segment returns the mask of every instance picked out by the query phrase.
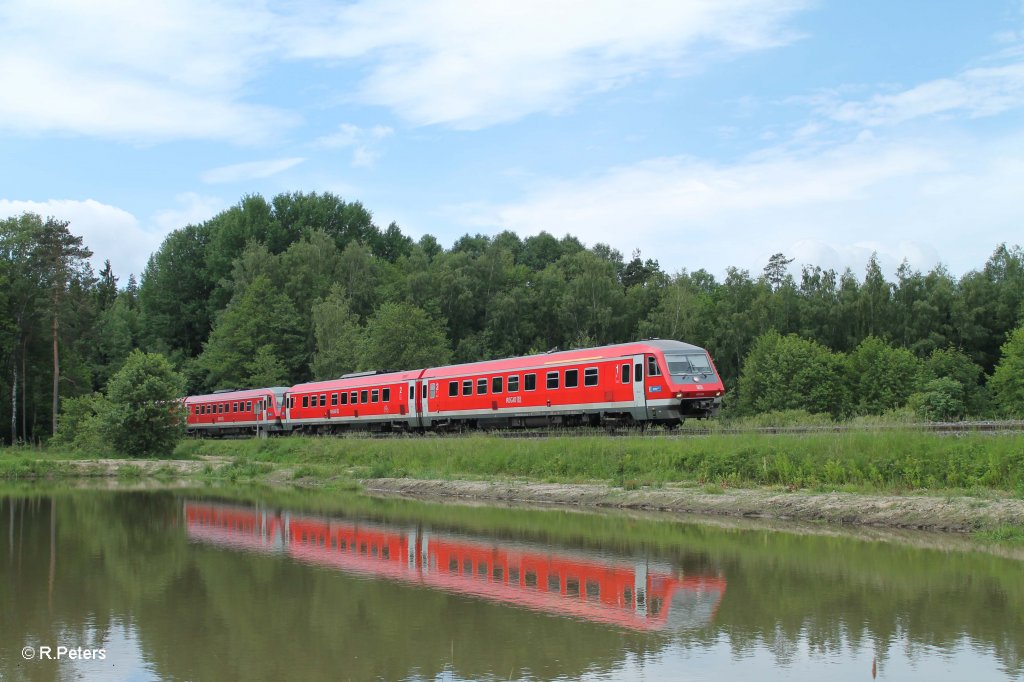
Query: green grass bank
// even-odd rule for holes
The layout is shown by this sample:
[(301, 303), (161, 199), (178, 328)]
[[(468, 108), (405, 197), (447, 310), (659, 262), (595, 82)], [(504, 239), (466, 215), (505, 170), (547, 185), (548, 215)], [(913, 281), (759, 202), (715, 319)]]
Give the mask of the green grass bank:
[(237, 474), (266, 472), (282, 464), (292, 469), (294, 476), (366, 478), (403, 477), (440, 480), (506, 478), (565, 483), (598, 482), (629, 488), (677, 483), (727, 487), (782, 486), (789, 488), (892, 492), (923, 490), (994, 490), (1024, 497), (1024, 434), (981, 434), (942, 435), (910, 430), (886, 430), (837, 433), (779, 434), (749, 433), (663, 438), (638, 435), (621, 437), (579, 436), (526, 439), (475, 435), (462, 437), (348, 438), (289, 437), (260, 440), (194, 440), (181, 443), (174, 454), (180, 458), (211, 456), (231, 458)]

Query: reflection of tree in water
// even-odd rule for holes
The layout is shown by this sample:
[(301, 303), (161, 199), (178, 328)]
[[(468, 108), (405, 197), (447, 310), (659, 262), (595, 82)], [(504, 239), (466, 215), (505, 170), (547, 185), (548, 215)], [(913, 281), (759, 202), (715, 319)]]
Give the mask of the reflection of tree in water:
[(542, 680), (618, 668), (631, 653), (639, 659), (660, 652), (671, 641), (696, 652), (726, 638), (735, 653), (770, 650), (781, 667), (789, 664), (800, 645), (823, 655), (866, 649), (877, 653), (882, 670), (889, 654), (898, 649), (949, 648), (964, 642), (994, 654), (1008, 674), (1020, 675), (1024, 633), (1024, 574), (1018, 562), (990, 556), (928, 550), (839, 538), (714, 529), (680, 524), (618, 520), (556, 514), (556, 529), (542, 513), (513, 510), (445, 509), (446, 529), (483, 534), (482, 516), (506, 539), (590, 549), (605, 545), (624, 557), (648, 554), (689, 574), (716, 572), (727, 579), (728, 587), (710, 626), (673, 633), (638, 633), (383, 580), (368, 580), (274, 556), (253, 555), (188, 544), (181, 522), (181, 500), (168, 493), (128, 494), (64, 494), (57, 499), (55, 573), (52, 615), (46, 606), (50, 560), (50, 500), (26, 497), (0, 502), (0, 516), (9, 530), (0, 561), (8, 589), (0, 592), (4, 623), (18, 623), (20, 628), (0, 627), (0, 661), (17, 660), (26, 635), (38, 642), (53, 641), (62, 628), (81, 635), (109, 632), (112, 622), (133, 623), (146, 656), (161, 677), (171, 679), (344, 679), (434, 677), (449, 669), (464, 678), (533, 676)]

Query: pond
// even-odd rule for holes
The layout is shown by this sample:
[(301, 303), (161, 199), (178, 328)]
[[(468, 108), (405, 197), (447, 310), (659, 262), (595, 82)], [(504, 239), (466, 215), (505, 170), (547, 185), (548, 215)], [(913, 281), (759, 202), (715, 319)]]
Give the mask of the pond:
[(22, 489), (0, 497), (0, 585), (0, 680), (91, 679), (126, 680), (712, 680), (735, 679), (836, 680), (998, 680), (1024, 677), (1024, 567), (1019, 560), (959, 549), (935, 549), (826, 533), (782, 532), (622, 514), (435, 504), (396, 499), (255, 490), (62, 491)]

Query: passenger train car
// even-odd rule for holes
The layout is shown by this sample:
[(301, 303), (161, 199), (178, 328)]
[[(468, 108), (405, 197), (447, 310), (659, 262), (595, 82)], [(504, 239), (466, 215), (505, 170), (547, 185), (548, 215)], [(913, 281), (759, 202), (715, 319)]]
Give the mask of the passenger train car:
[(591, 554), (581, 550), (556, 550), (543, 546), (448, 533), (436, 533), (344, 519), (332, 519), (255, 508), (187, 501), (183, 508), (188, 536), (195, 541), (233, 549), (286, 555), (303, 562), (325, 566), (348, 573), (425, 586), (431, 589), (504, 603), (541, 612), (584, 619), (636, 630), (677, 632), (705, 627), (713, 621), (727, 586), (722, 574), (686, 574), (670, 565)]
[(700, 347), (673, 340), (646, 341), (401, 372), (365, 372), (346, 375), (338, 379), (274, 388), (223, 392), (186, 398), (187, 428), (190, 433), (224, 435), (249, 432), (278, 433), (290, 432), (331, 433), (353, 428), (414, 431), (482, 427), (521, 427), (554, 425), (677, 424), (687, 417), (707, 418), (716, 412), (725, 388), (709, 355)]

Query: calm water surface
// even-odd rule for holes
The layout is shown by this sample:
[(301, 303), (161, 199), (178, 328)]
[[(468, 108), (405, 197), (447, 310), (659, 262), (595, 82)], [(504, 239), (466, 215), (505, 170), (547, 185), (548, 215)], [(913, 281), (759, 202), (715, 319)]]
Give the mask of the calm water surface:
[[(40, 494), (21, 492), (0, 497), (0, 601), (0, 680), (100, 679), (113, 680), (731, 680), (1024, 680), (1024, 566), (1020, 561), (958, 551), (921, 550), (882, 542), (748, 530), (574, 512), (457, 507), (353, 496), (328, 498), (299, 495), (211, 497), (210, 493), (81, 491)], [(55, 659), (59, 646), (103, 658), (46, 660), (45, 646)]]

